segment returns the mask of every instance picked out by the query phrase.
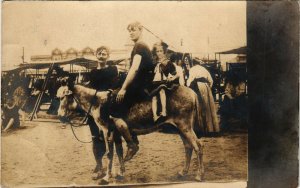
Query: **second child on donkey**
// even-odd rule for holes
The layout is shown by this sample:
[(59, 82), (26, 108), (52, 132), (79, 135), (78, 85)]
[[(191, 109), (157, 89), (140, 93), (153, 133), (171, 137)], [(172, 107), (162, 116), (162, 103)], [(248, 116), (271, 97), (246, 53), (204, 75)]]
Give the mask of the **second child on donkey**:
[[(154, 96), (152, 100), (152, 104), (153, 116), (154, 122), (158, 123), (163, 121), (165, 120), (167, 116), (166, 95), (166, 91), (171, 91), (174, 85), (179, 85), (179, 75), (176, 70), (176, 66), (168, 59), (166, 55), (168, 47), (167, 43), (161, 42), (157, 42), (159, 43), (154, 44), (153, 51), (152, 51), (154, 59), (157, 63), (154, 72), (155, 73), (153, 81), (155, 89), (152, 91), (156, 91), (159, 95)], [(158, 112), (158, 97), (160, 100), (161, 110), (159, 114)]]

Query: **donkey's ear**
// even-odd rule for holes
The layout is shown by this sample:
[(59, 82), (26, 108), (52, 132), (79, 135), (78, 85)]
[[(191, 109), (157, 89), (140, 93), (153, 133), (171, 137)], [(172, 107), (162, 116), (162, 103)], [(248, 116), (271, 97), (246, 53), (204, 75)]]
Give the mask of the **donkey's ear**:
[(62, 87), (60, 87), (57, 92), (57, 95), (55, 95), (59, 98), (61, 98), (65, 96), (65, 92)]
[(73, 92), (71, 90), (67, 90), (65, 95), (71, 95)]

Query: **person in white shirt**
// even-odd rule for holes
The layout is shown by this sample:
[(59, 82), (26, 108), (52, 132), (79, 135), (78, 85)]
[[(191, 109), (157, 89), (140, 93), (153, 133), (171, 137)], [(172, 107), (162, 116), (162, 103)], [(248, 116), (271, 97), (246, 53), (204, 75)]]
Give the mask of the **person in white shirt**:
[(184, 75), (182, 67), (180, 67), (180, 66), (175, 64), (176, 71), (179, 77), (179, 85), (180, 85), (184, 86), (185, 84)]
[(199, 101), (203, 107), (202, 116), (204, 124), (205, 130), (206, 128), (206, 133), (216, 133), (220, 132), (220, 128), (219, 123), (217, 116), (214, 100), (211, 89), (213, 85), (213, 80), (209, 72), (202, 66), (197, 62), (189, 71), (189, 77), (187, 81), (187, 86), (191, 88), (197, 93), (199, 100)]
[(191, 83), (196, 79), (206, 79), (207, 82), (210, 88), (211, 88), (213, 84), (213, 80), (209, 72), (204, 67), (199, 64), (197, 64), (191, 68), (189, 72), (189, 77), (187, 81), (187, 86), (190, 87)]

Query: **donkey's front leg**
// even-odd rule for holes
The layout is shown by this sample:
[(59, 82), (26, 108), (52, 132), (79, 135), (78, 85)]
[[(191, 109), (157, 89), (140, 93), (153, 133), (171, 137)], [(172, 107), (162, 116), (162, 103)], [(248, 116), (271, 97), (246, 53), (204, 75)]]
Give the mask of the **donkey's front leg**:
[(106, 164), (107, 164), (107, 172), (105, 176), (100, 180), (99, 184), (107, 184), (109, 183), (109, 179), (111, 176), (111, 169), (113, 157), (113, 149), (108, 142), (108, 127), (101, 123), (101, 120), (99, 116), (100, 113), (96, 110), (93, 110), (92, 113), (94, 119), (96, 124), (97, 124), (98, 128), (103, 131), (103, 133), (106, 149), (107, 147), (105, 154), (106, 155), (108, 156), (108, 160)]
[(102, 127), (102, 128), (104, 135), (105, 142), (106, 146), (106, 148), (108, 148), (105, 154), (107, 155), (107, 158), (108, 160), (106, 164), (107, 164), (107, 171), (105, 176), (100, 180), (99, 184), (103, 185), (104, 184), (109, 184), (109, 178), (112, 177), (111, 170), (112, 172), (113, 155), (113, 142), (108, 143), (108, 129), (106, 127)]
[(109, 151), (107, 155), (109, 162), (108, 160), (109, 164), (108, 162), (107, 173), (106, 173), (110, 179), (111, 176), (112, 178), (112, 167), (113, 163), (114, 149), (113, 134), (111, 133), (108, 137), (108, 139)]
[(116, 178), (121, 180), (122, 179), (124, 178), (125, 168), (123, 156), (123, 149), (121, 136), (119, 132), (115, 128), (114, 133), (114, 140), (116, 148), (116, 152), (118, 157), (120, 168), (120, 170), (116, 177)]

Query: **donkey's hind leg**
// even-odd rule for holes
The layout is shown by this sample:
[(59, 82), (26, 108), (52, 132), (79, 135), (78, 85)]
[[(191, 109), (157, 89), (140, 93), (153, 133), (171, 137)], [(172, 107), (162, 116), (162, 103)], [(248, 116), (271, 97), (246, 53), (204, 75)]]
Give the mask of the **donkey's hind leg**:
[(185, 176), (188, 172), (190, 166), (191, 156), (192, 158), (193, 147), (189, 143), (185, 137), (186, 136), (183, 136), (180, 132), (180, 136), (183, 142), (185, 150), (185, 163), (183, 169), (177, 174), (181, 177)]
[(200, 156), (201, 154), (200, 161), (201, 159), (200, 164), (202, 166), (199, 167), (201, 171), (201, 173), (200, 173), (201, 175), (200, 179), (203, 179), (204, 174), (204, 170), (203, 157), (203, 153), (204, 147), (200, 140), (201, 139), (197, 139), (197, 143), (200, 150)]
[(203, 167), (203, 158), (202, 147), (200, 143), (197, 139), (197, 137), (193, 130), (189, 130), (185, 129), (187, 130), (182, 131), (182, 133), (185, 137), (189, 143), (190, 144), (191, 144), (196, 153), (197, 157), (198, 166), (197, 175), (195, 179), (198, 181), (202, 181), (203, 173), (202, 175), (203, 171), (201, 168)]

